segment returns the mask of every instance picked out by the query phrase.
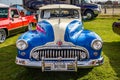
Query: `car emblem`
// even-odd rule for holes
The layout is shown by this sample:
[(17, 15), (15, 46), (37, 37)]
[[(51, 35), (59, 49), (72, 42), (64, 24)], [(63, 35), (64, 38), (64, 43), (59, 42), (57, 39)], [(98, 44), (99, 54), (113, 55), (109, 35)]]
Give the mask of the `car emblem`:
[(62, 41), (57, 41), (57, 43), (55, 43), (59, 46), (61, 46), (63, 44)]

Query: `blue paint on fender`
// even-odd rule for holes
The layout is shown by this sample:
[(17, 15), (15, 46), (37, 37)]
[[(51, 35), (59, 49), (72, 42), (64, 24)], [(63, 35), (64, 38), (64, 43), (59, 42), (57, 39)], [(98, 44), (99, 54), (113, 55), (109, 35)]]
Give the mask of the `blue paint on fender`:
[[(82, 24), (82, 22), (75, 20), (73, 21), (69, 24), (68, 25), (65, 32), (65, 37), (64, 38), (66, 42), (71, 42), (75, 45), (84, 47), (88, 50), (90, 54), (89, 53), (91, 60), (92, 58), (96, 58), (100, 57), (102, 48), (101, 50), (94, 50), (91, 46), (92, 41), (95, 39), (101, 40), (102, 41), (100, 37), (94, 32), (88, 30), (84, 30)], [(98, 52), (100, 54), (98, 56), (94, 56), (93, 54), (94, 52)]]
[[(98, 50), (94, 50), (91, 46), (92, 41), (96, 39), (101, 40), (102, 41), (100, 37), (94, 32), (87, 30), (83, 30), (78, 38), (77, 37), (76, 45), (85, 47), (89, 52), (90, 54), (89, 55), (91, 59), (95, 58), (93, 59), (98, 58), (99, 58), (101, 54), (101, 50), (103, 49)], [(97, 56), (93, 56), (95, 55), (92, 53), (96, 52), (99, 54)]]
[(42, 32), (38, 31), (40, 30), (29, 31), (23, 34), (19, 39), (23, 39), (29, 42), (31, 42), (29, 43), (33, 46), (38, 46), (46, 44), (45, 43), (54, 41), (54, 34), (53, 29), (51, 23), (50, 25), (47, 21), (43, 21), (38, 23), (39, 27), (41, 27), (45, 32), (46, 33)]
[(45, 32), (46, 33), (42, 32), (41, 32), (38, 30), (29, 31), (25, 33), (19, 37), (19, 40), (23, 39), (24, 40), (27, 42), (29, 47), (25, 50), (24, 51), (18, 50), (18, 54), (19, 52), (18, 56), (22, 58), (23, 58), (23, 56), (20, 55), (21, 52), (25, 52), (29, 55), (24, 56), (24, 59), (25, 58), (29, 58), (30, 49), (31, 51), (32, 49), (33, 48), (37, 46), (41, 46), (44, 45), (48, 42), (50, 42), (54, 41), (54, 34), (53, 29), (51, 25), (51, 24), (46, 21), (43, 21), (38, 23), (39, 27), (41, 27)]
[(69, 24), (68, 25), (65, 32), (65, 36), (64, 37), (65, 41), (74, 43), (75, 44), (77, 39), (81, 32), (81, 30), (83, 30), (82, 22), (78, 21), (79, 20), (75, 20), (73, 21)]

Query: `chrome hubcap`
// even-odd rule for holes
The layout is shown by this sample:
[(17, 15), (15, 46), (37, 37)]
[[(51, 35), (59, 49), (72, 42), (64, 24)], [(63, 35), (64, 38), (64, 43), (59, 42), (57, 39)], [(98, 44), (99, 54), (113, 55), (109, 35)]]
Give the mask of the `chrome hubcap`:
[(4, 42), (4, 41), (6, 38), (6, 34), (5, 30), (1, 29), (0, 32), (0, 42)]
[(92, 14), (91, 13), (87, 13), (87, 15), (86, 15), (89, 20), (92, 16)]

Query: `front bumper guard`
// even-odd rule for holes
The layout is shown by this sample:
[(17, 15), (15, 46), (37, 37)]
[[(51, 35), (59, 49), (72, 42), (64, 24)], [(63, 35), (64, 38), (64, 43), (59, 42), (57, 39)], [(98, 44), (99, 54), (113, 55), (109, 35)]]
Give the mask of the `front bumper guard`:
[(32, 61), (28, 59), (23, 59), (16, 57), (16, 59), (15, 63), (18, 65), (30, 67), (35, 67), (42, 68), (42, 71), (77, 71), (78, 68), (89, 68), (102, 65), (104, 61), (103, 57), (101, 57), (97, 59), (92, 59), (85, 61), (78, 61), (77, 58), (64, 58), (66, 59), (62, 58), (58, 58), (52, 59), (42, 58), (42, 61)]
[(51, 58), (44, 58), (43, 56), (42, 61), (42, 71), (77, 71), (77, 57), (75, 58), (69, 58), (63, 59), (62, 57), (56, 58), (52, 59), (54, 58), (49, 59)]

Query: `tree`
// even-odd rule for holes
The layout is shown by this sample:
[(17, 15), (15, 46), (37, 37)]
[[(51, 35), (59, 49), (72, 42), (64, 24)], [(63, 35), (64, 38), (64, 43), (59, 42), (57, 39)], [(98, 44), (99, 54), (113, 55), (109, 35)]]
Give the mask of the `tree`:
[(112, 1), (110, 0), (109, 0), (105, 2), (105, 4), (110, 5), (112, 5)]

